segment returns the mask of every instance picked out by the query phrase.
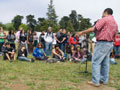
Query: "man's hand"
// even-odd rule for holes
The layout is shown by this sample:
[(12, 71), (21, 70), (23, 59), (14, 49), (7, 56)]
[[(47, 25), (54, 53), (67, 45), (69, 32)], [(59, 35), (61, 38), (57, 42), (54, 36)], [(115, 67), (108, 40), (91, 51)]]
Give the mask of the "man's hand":
[(80, 36), (84, 33), (82, 32), (81, 32), (76, 33)]

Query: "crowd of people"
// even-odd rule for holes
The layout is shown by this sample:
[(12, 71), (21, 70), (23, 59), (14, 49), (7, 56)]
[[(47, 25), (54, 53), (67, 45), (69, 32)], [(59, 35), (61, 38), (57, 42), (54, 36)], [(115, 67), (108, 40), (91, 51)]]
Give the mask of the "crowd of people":
[[(65, 31), (67, 30), (65, 29), (60, 29), (57, 33), (53, 33), (52, 31), (52, 27), (49, 27), (47, 31), (42, 31), (40, 35), (38, 37), (37, 32), (31, 30), (27, 30), (27, 32), (24, 31), (22, 27), (20, 27), (18, 31), (16, 33), (12, 30), (9, 31), (8, 35), (5, 33), (2, 27), (0, 27), (0, 54), (3, 55), (3, 59), (5, 60), (9, 60), (10, 62), (18, 60), (25, 61), (33, 62), (36, 60), (42, 61), (46, 61), (50, 59), (48, 58), (53, 58), (57, 60), (59, 62), (64, 62), (67, 60), (74, 61), (72, 62), (79, 63), (83, 63), (87, 60), (91, 60), (92, 55), (94, 50), (94, 47), (96, 42), (94, 33), (90, 33), (89, 35), (84, 35), (80, 36), (75, 33)], [(119, 32), (116, 36), (116, 38), (114, 44), (115, 46), (113, 51), (115, 52), (111, 53), (111, 60), (110, 60), (113, 64), (117, 64), (114, 58), (119, 58), (120, 56), (120, 35)], [(29, 58), (26, 56), (31, 55), (32, 55), (33, 58)]]

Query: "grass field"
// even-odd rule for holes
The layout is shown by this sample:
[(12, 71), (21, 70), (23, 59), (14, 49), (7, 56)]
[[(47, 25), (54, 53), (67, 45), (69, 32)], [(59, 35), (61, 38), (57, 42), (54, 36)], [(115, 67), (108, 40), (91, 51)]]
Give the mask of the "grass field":
[[(70, 62), (60, 63), (50, 64), (43, 62), (36, 61), (35, 63), (26, 62), (20, 61), (13, 62), (11, 63), (8, 61), (3, 61), (1, 57), (0, 64), (0, 90), (120, 90), (120, 62), (118, 59), (117, 61), (119, 64), (117, 65), (111, 65), (110, 70), (110, 77), (109, 84), (104, 86), (103, 84), (100, 88), (96, 88), (88, 85), (87, 82), (87, 81), (91, 80), (91, 73), (87, 74), (80, 73), (78, 72), (84, 71), (85, 64), (82, 64), (82, 65)], [(88, 67), (88, 71), (91, 72), (91, 64), (89, 61)]]

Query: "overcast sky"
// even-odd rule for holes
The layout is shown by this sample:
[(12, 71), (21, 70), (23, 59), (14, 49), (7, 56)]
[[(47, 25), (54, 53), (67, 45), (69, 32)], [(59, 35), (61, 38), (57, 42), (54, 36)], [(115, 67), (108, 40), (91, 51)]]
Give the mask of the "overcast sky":
[[(108, 7), (113, 9), (114, 11), (114, 16), (119, 26), (120, 26), (120, 0), (54, 0), (54, 3), (57, 15), (59, 16), (59, 19), (64, 16), (68, 16), (70, 14), (71, 10), (76, 10), (78, 14), (82, 14), (84, 17), (89, 18), (90, 18), (92, 23), (98, 19), (101, 18), (103, 10)], [(48, 9), (48, 4), (50, 0), (0, 0), (0, 22), (5, 23), (11, 22), (14, 16), (18, 15), (22, 15), (25, 16), (30, 14), (35, 15), (36, 20), (39, 17), (46, 17), (47, 7)], [(25, 18), (24, 21), (22, 22), (25, 22)]]

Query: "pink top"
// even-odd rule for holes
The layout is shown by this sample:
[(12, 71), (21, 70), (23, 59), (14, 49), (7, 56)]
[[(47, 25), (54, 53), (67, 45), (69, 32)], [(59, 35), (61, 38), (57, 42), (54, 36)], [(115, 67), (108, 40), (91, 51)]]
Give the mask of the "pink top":
[(118, 26), (115, 20), (114, 21), (114, 17), (111, 15), (108, 16), (103, 18), (99, 20), (98, 21), (95, 26), (96, 32), (96, 40), (98, 41), (102, 40), (107, 41), (114, 41), (115, 37), (115, 35), (116, 35), (118, 30)]

